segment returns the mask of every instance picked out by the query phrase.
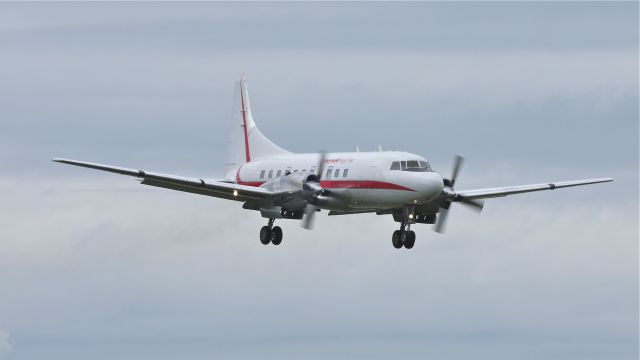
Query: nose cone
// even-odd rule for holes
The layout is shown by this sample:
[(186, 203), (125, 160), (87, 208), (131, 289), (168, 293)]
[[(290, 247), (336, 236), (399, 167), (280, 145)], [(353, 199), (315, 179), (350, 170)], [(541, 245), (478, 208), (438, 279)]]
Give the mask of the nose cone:
[(441, 194), (444, 188), (444, 183), (442, 177), (438, 174), (434, 172), (428, 172), (423, 174), (422, 172), (423, 178), (419, 187), (420, 196), (422, 201), (427, 201), (431, 200), (435, 198)]

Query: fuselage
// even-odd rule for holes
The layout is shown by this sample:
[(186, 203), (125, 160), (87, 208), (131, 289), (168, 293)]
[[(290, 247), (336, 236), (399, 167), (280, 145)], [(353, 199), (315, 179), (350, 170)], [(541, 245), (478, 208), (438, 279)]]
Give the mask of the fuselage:
[[(418, 155), (404, 152), (348, 152), (344, 153), (327, 153), (324, 161), (323, 172), (319, 185), (333, 194), (332, 202), (321, 204), (323, 208), (345, 211), (363, 209), (389, 209), (411, 203), (416, 204), (426, 203), (440, 195), (444, 187), (442, 177), (431, 169), (427, 161)], [(302, 178), (311, 174), (318, 174), (320, 155), (315, 153), (281, 155), (254, 159), (237, 168), (233, 182), (244, 185), (267, 187), (276, 191), (282, 182), (283, 177)]]

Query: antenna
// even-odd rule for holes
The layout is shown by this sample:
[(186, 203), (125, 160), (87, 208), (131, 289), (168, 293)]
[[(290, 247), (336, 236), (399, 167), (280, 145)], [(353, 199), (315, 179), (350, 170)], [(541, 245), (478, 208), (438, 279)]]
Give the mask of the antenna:
[(380, 144), (378, 147), (378, 151), (381, 152), (384, 150), (382, 148)]
[(359, 146), (357, 144), (356, 146), (356, 151), (359, 152), (360, 152)]

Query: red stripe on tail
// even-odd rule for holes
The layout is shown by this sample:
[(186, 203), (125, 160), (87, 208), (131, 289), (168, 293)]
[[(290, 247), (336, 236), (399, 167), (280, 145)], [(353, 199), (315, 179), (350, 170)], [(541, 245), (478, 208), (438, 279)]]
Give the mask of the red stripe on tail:
[(243, 89), (243, 84), (241, 81), (240, 85), (241, 97), (241, 110), (243, 118), (244, 138), (245, 144), (245, 148), (246, 162), (250, 162), (250, 152), (249, 147), (248, 134), (246, 118), (246, 112), (244, 104)]

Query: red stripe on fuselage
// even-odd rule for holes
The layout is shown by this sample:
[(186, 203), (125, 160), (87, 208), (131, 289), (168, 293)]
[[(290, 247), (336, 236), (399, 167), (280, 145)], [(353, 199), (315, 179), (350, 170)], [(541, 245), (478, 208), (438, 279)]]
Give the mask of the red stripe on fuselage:
[[(378, 189), (391, 190), (414, 191), (413, 189), (392, 183), (376, 181), (362, 180), (324, 180), (320, 182), (320, 187), (327, 189)], [(256, 187), (260, 186), (265, 182), (257, 181), (240, 181), (239, 176), (236, 176), (236, 182), (241, 185), (252, 186)]]
[(246, 162), (250, 162), (250, 155), (248, 137), (248, 133), (246, 119), (246, 112), (244, 104), (243, 91), (243, 84), (241, 81), (241, 110), (243, 118), (244, 139), (245, 143), (245, 148)]
[(393, 190), (414, 191), (416, 190), (399, 185), (387, 182), (363, 180), (320, 180), (320, 186), (327, 189), (334, 188), (341, 188), (364, 189), (380, 189)]

